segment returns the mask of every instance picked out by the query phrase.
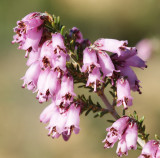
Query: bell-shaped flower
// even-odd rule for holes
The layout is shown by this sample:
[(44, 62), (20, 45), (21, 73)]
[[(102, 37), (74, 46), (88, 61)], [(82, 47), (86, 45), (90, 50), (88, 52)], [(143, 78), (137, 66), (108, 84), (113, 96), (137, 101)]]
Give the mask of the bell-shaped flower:
[(17, 22), (17, 27), (14, 28), (14, 33), (15, 31), (16, 35), (12, 37), (15, 39), (11, 42), (14, 43), (19, 43), (19, 49), (22, 49), (27, 51), (32, 50), (36, 52), (38, 50), (38, 46), (42, 36), (43, 30), (43, 29), (42, 25), (44, 21), (42, 20), (41, 19), (42, 14), (37, 12), (34, 12), (29, 14), (20, 21)]
[(39, 48), (37, 52), (32, 51), (29, 53), (29, 57), (27, 61), (26, 65), (29, 66), (34, 63), (34, 62), (39, 61), (40, 54), (40, 50)]
[(40, 57), (41, 67), (44, 68), (49, 68), (47, 67), (51, 68), (54, 67), (56, 56), (54, 53), (54, 50), (52, 46), (52, 41), (50, 40), (46, 41), (42, 46), (41, 53), (40, 52)]
[(65, 130), (65, 126), (67, 119), (67, 114), (68, 114), (67, 112), (63, 113), (60, 113), (59, 108), (57, 108), (54, 112), (54, 114), (53, 114), (47, 127), (46, 127), (49, 131), (48, 136), (50, 136), (51, 134), (52, 138), (58, 138)]
[(63, 134), (64, 140), (69, 140), (66, 138), (69, 138), (70, 134), (71, 136), (72, 131), (76, 134), (78, 134), (80, 129), (79, 127), (80, 117), (80, 106), (76, 106), (74, 102), (69, 108), (67, 112), (68, 113), (67, 120), (65, 126), (65, 132)]
[(129, 150), (133, 149), (136, 150), (137, 149), (137, 145), (138, 133), (138, 129), (137, 124), (138, 123), (134, 122), (131, 121), (128, 126), (126, 131), (125, 132), (125, 138), (127, 146), (128, 151)]
[(83, 66), (81, 71), (84, 72), (91, 72), (94, 67), (99, 67), (99, 64), (97, 62), (97, 56), (96, 51), (87, 47), (83, 52)]
[(43, 19), (42, 21), (41, 17), (47, 15), (44, 13), (35, 12), (31, 13), (25, 16), (22, 20), (22, 21), (26, 23), (27, 30), (28, 29), (32, 29), (39, 26), (43, 23)]
[(114, 70), (115, 72), (115, 69), (114, 64), (113, 64), (111, 59), (109, 55), (105, 52), (104, 51), (100, 51), (96, 54), (98, 54), (98, 57), (101, 71), (103, 72), (103, 76), (105, 77), (105, 76), (109, 77), (107, 76), (112, 76), (113, 72)]
[(40, 103), (45, 102), (47, 98), (45, 98), (46, 90), (45, 86), (46, 84), (47, 77), (49, 73), (49, 71), (50, 70), (46, 69), (42, 71), (41, 72), (38, 79), (37, 86), (37, 90), (35, 91), (38, 91), (37, 96), (36, 98), (40, 100), (39, 101)]
[(26, 72), (25, 76), (21, 78), (24, 80), (23, 86), (22, 84), (22, 88), (25, 88), (25, 85), (27, 85), (27, 89), (30, 90), (35, 90), (37, 86), (37, 80), (38, 82), (39, 75), (41, 71), (40, 65), (38, 61), (34, 63), (33, 63)]
[(67, 54), (61, 53), (60, 55), (56, 55), (56, 59), (54, 61), (54, 69), (56, 70), (58, 70), (61, 69), (59, 70), (65, 72), (66, 70), (66, 66)]
[(125, 138), (125, 137), (124, 135), (118, 143), (117, 149), (116, 152), (119, 157), (122, 157), (123, 155), (127, 156), (128, 155), (128, 151), (127, 144)]
[(121, 157), (123, 155), (128, 155), (128, 150), (135, 149), (136, 149), (137, 145), (138, 133), (138, 128), (137, 123), (134, 119), (127, 116), (125, 116), (119, 119), (115, 122), (114, 122), (112, 126), (108, 128), (107, 129), (108, 132), (106, 137), (104, 141), (103, 142), (105, 143), (104, 148), (108, 148), (113, 147), (115, 143), (119, 140), (117, 150), (117, 155)]
[(76, 94), (74, 92), (74, 85), (72, 76), (64, 75), (61, 80), (61, 88), (58, 93), (57, 96), (56, 101), (56, 105), (62, 107), (62, 106), (64, 107), (68, 107), (73, 100), (74, 96), (76, 96)]
[(92, 71), (90, 74), (89, 72), (89, 74), (86, 86), (89, 86), (94, 88), (94, 92), (95, 91), (97, 90), (97, 87), (99, 87), (103, 81), (100, 79), (101, 76), (99, 68), (95, 67)]
[(53, 114), (54, 116), (55, 111), (56, 113), (57, 108), (55, 104), (55, 102), (52, 102), (51, 104), (46, 107), (43, 111), (40, 116), (40, 122), (47, 123), (49, 122), (52, 116)]
[(107, 51), (113, 53), (117, 53), (119, 57), (122, 53), (121, 47), (124, 47), (128, 45), (128, 41), (127, 40), (123, 41), (121, 41), (114, 39), (106, 39), (102, 38), (97, 40), (94, 42), (95, 47), (100, 50), (105, 51)]
[(137, 91), (141, 94), (140, 88), (141, 86), (139, 84), (140, 82), (137, 77), (134, 71), (128, 66), (124, 67), (118, 67), (119, 71), (120, 69), (120, 74), (125, 77), (127, 77), (127, 79), (129, 83), (131, 90), (136, 91)]
[(59, 33), (55, 33), (53, 34), (52, 35), (52, 46), (55, 52), (56, 53), (57, 53), (61, 52), (66, 53), (66, 48), (64, 43), (64, 39), (62, 35)]
[(132, 100), (133, 98), (131, 97), (130, 86), (128, 80), (123, 78), (121, 78), (117, 80), (117, 106), (123, 105), (125, 110), (126, 109), (127, 109), (129, 105), (130, 107), (132, 104)]
[(102, 141), (105, 143), (104, 148), (109, 148), (114, 146), (115, 142), (119, 139), (121, 139), (123, 133), (126, 128), (127, 128), (129, 121), (130, 118), (125, 116), (126, 117), (123, 117), (114, 122), (112, 126), (106, 129), (106, 131), (108, 131), (107, 135), (105, 139)]
[(143, 60), (141, 58), (136, 55), (132, 57), (127, 59), (125, 62), (125, 66), (131, 66), (139, 68), (143, 68), (141, 69), (146, 68), (147, 68), (147, 66)]
[[(37, 98), (39, 99), (39, 102), (43, 102), (48, 100), (50, 98), (54, 98), (56, 93), (57, 93), (59, 89), (56, 87), (60, 87), (57, 85), (61, 83), (58, 82), (57, 72), (45, 70), (41, 72), (38, 82), (37, 90), (38, 90)], [(41, 84), (43, 85), (40, 85)]]
[(137, 158), (147, 158), (145, 157), (150, 158), (158, 158), (156, 155), (157, 151), (159, 148), (159, 142), (157, 141), (151, 140), (147, 142), (144, 146), (142, 150), (141, 155)]

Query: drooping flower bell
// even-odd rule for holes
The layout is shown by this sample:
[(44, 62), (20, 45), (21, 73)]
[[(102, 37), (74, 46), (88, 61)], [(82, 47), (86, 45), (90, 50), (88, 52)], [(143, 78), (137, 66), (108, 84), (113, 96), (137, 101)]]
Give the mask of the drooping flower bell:
[(128, 43), (128, 42), (127, 40), (123, 41), (121, 41), (114, 39), (106, 39), (102, 38), (97, 40), (94, 42), (95, 47), (100, 50), (105, 51), (107, 51), (113, 53), (117, 53), (119, 57), (122, 53), (121, 47), (126, 47)]
[(60, 107), (56, 106), (55, 102), (51, 102), (53, 103), (49, 105), (49, 106), (44, 109), (40, 116), (40, 121), (44, 123), (49, 123), (47, 127), (46, 127), (49, 131), (48, 135), (50, 136), (51, 134), (52, 138), (57, 138), (61, 135), (62, 135), (64, 140), (66, 141), (70, 138), (72, 131), (76, 134), (78, 134), (80, 129), (79, 127), (80, 115), (80, 106), (75, 103), (71, 104), (71, 106), (66, 111), (61, 113)]
[(40, 103), (41, 103), (45, 101), (46, 101), (51, 98), (54, 99), (59, 90), (59, 88), (58, 84), (60, 84), (58, 77), (58, 73), (54, 71), (49, 71), (49, 69), (44, 69), (46, 70), (42, 70), (38, 80), (37, 87), (38, 94), (37, 95), (37, 100), (38, 98)]
[(41, 70), (40, 65), (38, 61), (37, 61), (33, 63), (26, 72), (25, 76), (21, 78), (25, 81), (24, 82), (22, 86), (24, 89), (26, 84), (27, 85), (27, 89), (29, 90), (33, 90), (34, 91), (37, 87), (37, 83)]
[(115, 122), (114, 122), (112, 126), (106, 129), (108, 132), (106, 137), (103, 142), (105, 143), (104, 148), (108, 148), (113, 147), (115, 143), (119, 140), (117, 150), (117, 155), (119, 156), (126, 155), (128, 154), (128, 150), (134, 149), (134, 151), (137, 147), (138, 132), (138, 128), (137, 124), (134, 119), (131, 118), (127, 116), (125, 116), (119, 119)]
[(86, 86), (89, 86), (94, 88), (94, 91), (98, 90), (97, 89), (97, 87), (99, 87), (103, 81), (102, 81), (100, 77), (101, 77), (100, 71), (99, 68), (95, 67), (92, 71), (90, 74), (89, 72), (89, 74)]
[(128, 80), (123, 78), (121, 78), (117, 80), (117, 106), (123, 105), (125, 110), (126, 109), (127, 109), (129, 105), (130, 107), (132, 104), (132, 100), (133, 98), (131, 97), (130, 86)]
[(78, 134), (80, 130), (79, 126), (80, 118), (80, 106), (77, 106), (76, 103), (73, 103), (68, 110), (68, 114), (67, 119), (65, 126), (65, 130), (62, 134), (63, 137), (66, 142), (69, 138), (72, 132), (72, 131), (76, 134)]
[(41, 19), (42, 16), (44, 16), (44, 14), (37, 12), (33, 12), (24, 17), (22, 20), (17, 22), (17, 27), (14, 28), (14, 32), (17, 34), (13, 37), (15, 39), (11, 42), (14, 43), (19, 43), (19, 49), (22, 49), (30, 52), (32, 50), (36, 52), (38, 49), (39, 42), (40, 42), (43, 31), (43, 26), (44, 20)]
[(56, 105), (62, 107), (68, 107), (73, 100), (74, 96), (76, 96), (76, 94), (74, 92), (74, 85), (72, 76), (70, 76), (66, 75), (62, 77), (61, 82), (61, 87), (57, 95), (56, 101)]
[(91, 72), (92, 71), (94, 67), (99, 67), (99, 65), (97, 59), (97, 55), (95, 51), (96, 50), (91, 49), (87, 47), (83, 52), (83, 63), (82, 72)]
[(106, 52), (102, 51), (98, 51), (98, 53), (97, 53), (100, 66), (101, 71), (103, 72), (103, 77), (104, 77), (108, 76), (106, 77), (112, 76), (113, 72), (114, 70), (115, 72), (115, 68), (113, 64), (111, 59), (110, 58), (110, 57)]
[(159, 142), (154, 140), (151, 140), (147, 142), (143, 148), (141, 154), (138, 158), (159, 158), (160, 156), (160, 146), (159, 148), (160, 143)]

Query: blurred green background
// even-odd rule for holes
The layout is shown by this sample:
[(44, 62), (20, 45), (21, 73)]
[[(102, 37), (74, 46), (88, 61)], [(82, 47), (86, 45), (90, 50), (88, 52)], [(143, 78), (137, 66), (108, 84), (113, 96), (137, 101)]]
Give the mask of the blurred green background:
[[(111, 118), (108, 114), (102, 119), (94, 119), (92, 113), (86, 118), (83, 114), (81, 117), (80, 127), (81, 129), (80, 134), (76, 135), (73, 134), (71, 138), (68, 142), (64, 142), (61, 138), (53, 140), (47, 136), (47, 130), (44, 129), (45, 125), (39, 123), (39, 116), (41, 112), (48, 103), (44, 104), (39, 104), (32, 92), (21, 88), (22, 81), (20, 79), (24, 74), (27, 69), (24, 57), (24, 51), (17, 50), (17, 45), (13, 45), (11, 44), (13, 33), (13, 29), (16, 25), (16, 21), (21, 19), (28, 13), (36, 11), (42, 12), (46, 11), (60, 16), (63, 24), (70, 28), (74, 26), (78, 27), (82, 32), (85, 38), (89, 38), (92, 42), (101, 37), (108, 38), (112, 38), (129, 41), (129, 46), (134, 46), (140, 39), (147, 38), (151, 39), (154, 45), (154, 50), (150, 60), (148, 62), (148, 68), (144, 70), (135, 70), (141, 82), (142, 90), (142, 96), (137, 93), (132, 93), (134, 100), (134, 105), (129, 110), (130, 114), (135, 108), (140, 116), (145, 115), (145, 123), (147, 127), (147, 132), (151, 134), (150, 138), (153, 138), (155, 133), (160, 134), (160, 128), (159, 124), (160, 114), (160, 106), (159, 102), (160, 96), (160, 41), (160, 0), (24, 0), (0, 0), (0, 38), (0, 46), (1, 50), (0, 57), (0, 70), (1, 74), (0, 79), (0, 95), (1, 99), (0, 112), (0, 158), (57, 158), (61, 157), (78, 158), (84, 157), (85, 158), (96, 158), (101, 157), (116, 158), (116, 146), (112, 149), (104, 150), (101, 142), (106, 136), (105, 128), (111, 125), (106, 120)], [(129, 151), (129, 158), (136, 158), (140, 153), (139, 151)], [(87, 91), (78, 91), (76, 88), (76, 93), (87, 93)], [(95, 95), (94, 100), (99, 101), (98, 97)], [(119, 112), (121, 112), (122, 108), (120, 108)]]

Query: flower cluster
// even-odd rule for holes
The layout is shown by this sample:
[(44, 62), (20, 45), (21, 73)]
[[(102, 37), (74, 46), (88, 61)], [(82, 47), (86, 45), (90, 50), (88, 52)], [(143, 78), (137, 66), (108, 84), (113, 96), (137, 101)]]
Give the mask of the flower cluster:
[[(26, 57), (28, 57), (27, 64), (29, 67), (24, 77), (22, 78), (24, 82), (22, 86), (23, 88), (27, 87), (27, 89), (37, 93), (37, 98), (41, 104), (51, 99), (52, 103), (43, 111), (40, 117), (40, 121), (44, 123), (49, 123), (47, 127), (49, 131), (48, 135), (52, 135), (53, 138), (58, 138), (62, 133), (64, 140), (68, 140), (73, 130), (76, 135), (79, 131), (79, 123), (80, 107), (79, 103), (74, 102), (74, 98), (76, 95), (74, 92), (74, 85), (73, 78), (68, 71), (66, 67), (66, 63), (70, 58), (68, 54), (67, 49), (65, 45), (64, 38), (61, 34), (56, 32), (52, 33), (46, 30), (45, 25), (45, 19), (49, 19), (49, 16), (46, 14), (39, 13), (31, 13), (25, 17), (20, 21), (16, 22), (18, 26), (13, 29), (17, 33), (14, 37), (13, 43), (19, 43), (19, 49), (22, 49), (26, 51)], [(81, 37), (77, 36), (77, 42), (84, 42), (82, 35), (80, 33)], [(70, 32), (74, 33), (73, 30), (78, 30), (77, 28), (73, 28)]]
[(105, 143), (104, 148), (109, 148), (113, 147), (115, 143), (119, 140), (117, 150), (117, 155), (121, 157), (123, 155), (128, 155), (128, 150), (134, 149), (134, 151), (137, 147), (138, 129), (138, 128), (137, 124), (135, 120), (127, 116), (125, 116), (119, 119), (115, 122), (114, 122), (112, 126), (106, 129), (107, 132), (108, 130), (108, 133), (106, 137), (103, 142)]
[[(85, 72), (89, 74), (88, 79), (86, 86), (90, 86), (94, 87), (94, 91), (96, 91), (98, 86), (99, 86), (105, 81), (103, 81), (106, 76), (112, 80), (112, 85), (114, 85), (114, 80), (116, 80), (117, 94), (118, 99), (117, 100), (117, 106), (124, 105), (125, 110), (126, 109), (132, 105), (132, 98), (130, 94), (130, 89), (134, 91), (139, 91), (137, 92), (141, 93), (140, 88), (139, 81), (136, 75), (130, 66), (135, 67), (142, 68), (142, 69), (146, 67), (145, 63), (141, 58), (137, 56), (137, 49), (134, 47), (127, 47), (128, 43), (128, 41), (120, 41), (113, 39), (98, 39), (98, 40), (94, 42), (94, 44), (89, 47), (86, 48), (83, 52), (83, 63), (82, 72)], [(101, 73), (103, 74), (103, 78), (101, 80)], [(109, 53), (113, 53), (110, 55), (109, 57)]]
[[(117, 156), (128, 155), (128, 150), (137, 149), (138, 131), (143, 131), (142, 136), (146, 136), (144, 132), (145, 128), (142, 125), (143, 121), (138, 121), (138, 119), (127, 116), (120, 117), (103, 93), (105, 86), (110, 83), (115, 94), (114, 99), (116, 102), (117, 106), (123, 105), (125, 110), (132, 105), (132, 101), (131, 90), (141, 93), (139, 84), (140, 82), (131, 67), (135, 67), (143, 69), (147, 67), (144, 61), (138, 56), (136, 47), (128, 47), (128, 41), (121, 41), (113, 39), (98, 39), (92, 45), (90, 41), (83, 38), (82, 34), (78, 28), (74, 27), (70, 30), (70, 32), (63, 35), (63, 28), (64, 28), (54, 16), (53, 17), (47, 13), (41, 13), (35, 12), (27, 15), (22, 20), (17, 22), (17, 25), (14, 29), (15, 34), (12, 43), (18, 43), (19, 47), (18, 48), (26, 51), (25, 57), (28, 58), (26, 65), (29, 67), (25, 74), (22, 78), (24, 82), (22, 87), (37, 93), (36, 97), (40, 103), (46, 102), (50, 100), (51, 104), (44, 109), (40, 116), (40, 122), (47, 124), (48, 135), (53, 138), (57, 138), (62, 135), (63, 138), (66, 142), (70, 137), (72, 132), (78, 134), (80, 130), (79, 125), (81, 113), (86, 110), (86, 115), (91, 111), (99, 113), (94, 116), (100, 116), (100, 117), (109, 112), (117, 119), (112, 126), (106, 129), (108, 132), (106, 137), (102, 143), (105, 143), (104, 148), (111, 148), (118, 141)], [(92, 87), (94, 91), (98, 94), (106, 105), (107, 109), (102, 108), (99, 103), (94, 104), (90, 98), (87, 100), (84, 95), (76, 97), (74, 90), (74, 83), (84, 83), (88, 87)], [(144, 158), (148, 157), (152, 158), (160, 158), (160, 142), (151, 140), (145, 145), (139, 158)], [(85, 87), (83, 84), (81, 87)]]

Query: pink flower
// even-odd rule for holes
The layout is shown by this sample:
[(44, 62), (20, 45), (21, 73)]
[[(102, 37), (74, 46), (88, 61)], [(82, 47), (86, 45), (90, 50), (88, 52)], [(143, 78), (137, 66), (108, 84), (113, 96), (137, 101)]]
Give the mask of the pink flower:
[[(66, 60), (67, 60), (67, 55), (63, 53), (59, 55), (57, 55), (55, 61), (54, 61), (55, 63), (54, 63), (54, 68), (55, 68), (55, 70), (57, 70), (58, 72), (61, 72), (62, 71), (64, 72), (68, 70), (66, 69)], [(60, 69), (60, 70), (59, 69)], [(61, 70), (61, 71), (60, 70)]]
[(124, 67), (118, 67), (119, 71), (120, 69), (120, 74), (125, 77), (127, 77), (128, 82), (129, 82), (130, 87), (133, 91), (137, 91), (141, 94), (140, 88), (141, 86), (139, 84), (140, 82), (137, 77), (134, 71), (128, 66)]
[(44, 68), (49, 68), (47, 67), (51, 68), (54, 67), (56, 56), (54, 52), (54, 50), (52, 46), (52, 41), (50, 40), (46, 41), (42, 46), (42, 47), (40, 55), (41, 67)]
[(25, 76), (21, 78), (25, 81), (24, 82), (22, 86), (24, 89), (25, 85), (27, 85), (27, 89), (30, 90), (35, 90), (37, 86), (37, 82), (39, 77), (39, 75), (41, 71), (40, 66), (38, 61), (34, 63), (33, 63), (26, 72)]
[(125, 116), (119, 119), (115, 122), (114, 122), (112, 126), (106, 129), (108, 132), (106, 137), (103, 142), (105, 143), (104, 148), (108, 148), (113, 147), (115, 143), (119, 140), (117, 150), (117, 155), (121, 157), (123, 155), (128, 155), (128, 150), (134, 149), (134, 151), (137, 147), (138, 129), (137, 123), (131, 118), (127, 116)]
[(128, 151), (127, 144), (125, 140), (125, 136), (121, 137), (123, 138), (118, 142), (118, 144), (116, 152), (119, 157), (123, 157), (121, 156), (125, 155), (127, 156), (128, 155)]
[(145, 61), (149, 60), (151, 56), (153, 50), (153, 46), (151, 40), (147, 39), (142, 39), (144, 40), (139, 41), (136, 46), (138, 51), (138, 56)]
[(123, 132), (127, 127), (128, 126), (129, 118), (130, 117), (123, 117), (119, 119), (115, 122), (114, 122), (112, 126), (106, 129), (106, 131), (108, 131), (107, 135), (103, 142), (105, 143), (104, 148), (109, 148), (114, 146), (115, 142), (119, 139), (121, 139)]
[(58, 80), (57, 73), (57, 72), (52, 71), (48, 71), (48, 69), (47, 69), (43, 71), (42, 70), (38, 80), (37, 89), (38, 93), (37, 95), (37, 99), (39, 99), (39, 102), (43, 102), (49, 100), (47, 99), (51, 98), (53, 99), (57, 93), (58, 91), (59, 90), (57, 85), (60, 84)]
[(14, 28), (14, 32), (17, 34), (13, 36), (14, 40), (13, 39), (12, 43), (19, 43), (19, 49), (24, 49), (22, 50), (30, 51), (32, 50), (36, 52), (38, 50), (38, 46), (42, 36), (43, 29), (42, 25), (44, 21), (42, 20), (41, 19), (42, 14), (37, 12), (33, 12), (35, 13), (31, 13), (24, 17), (22, 20), (17, 22), (17, 27)]
[(150, 158), (160, 158), (158, 157), (159, 155), (159, 149), (160, 151), (159, 146), (159, 142), (157, 141), (151, 140), (147, 142), (143, 148), (142, 152), (140, 156), (137, 158), (147, 158), (145, 157)]
[(81, 43), (82, 43), (84, 39), (83, 40), (83, 36), (79, 29), (75, 27), (73, 27), (70, 31), (70, 36), (71, 38), (74, 34), (75, 40), (75, 42), (80, 44)]
[(52, 138), (57, 138), (63, 133), (65, 129), (65, 125), (67, 120), (67, 114), (69, 113), (60, 113), (59, 108), (57, 108), (54, 112), (47, 127), (46, 127), (49, 131), (48, 136), (50, 136), (51, 134)]
[(115, 68), (113, 64), (111, 59), (110, 58), (110, 57), (107, 53), (103, 51), (99, 51), (97, 54), (98, 56), (100, 67), (100, 68), (103, 73), (104, 78), (105, 76), (109, 77), (107, 76), (112, 76), (113, 72), (114, 70), (115, 72)]
[(56, 105), (66, 107), (68, 107), (73, 100), (73, 97), (77, 95), (74, 93), (74, 87), (73, 78), (70, 76), (65, 75), (65, 76), (62, 77), (61, 82), (61, 88), (58, 93), (57, 96)]
[(37, 52), (32, 51), (29, 53), (29, 57), (26, 64), (28, 65), (26, 66), (29, 66), (34, 63), (34, 62), (39, 61), (40, 53), (40, 47)]
[(117, 53), (119, 57), (121, 55), (123, 51), (122, 52), (121, 47), (126, 47), (127, 44), (128, 46), (128, 42), (127, 40), (123, 41), (121, 41), (114, 39), (107, 39), (101, 38), (103, 39), (99, 39), (94, 42), (94, 46), (95, 45), (97, 49), (104, 51), (107, 51), (113, 53)]
[(128, 150), (134, 149), (135, 151), (137, 149), (137, 145), (138, 133), (138, 129), (137, 124), (138, 123), (134, 122), (131, 121), (128, 126), (126, 131), (125, 132), (125, 138)]
[(49, 40), (44, 43), (41, 50), (40, 60), (41, 62), (42, 68), (48, 68), (46, 67), (52, 68), (59, 71), (59, 72), (64, 71), (66, 71), (66, 61), (68, 56), (66, 52), (66, 48), (65, 48), (63, 39), (62, 35), (58, 34), (60, 33), (54, 33), (56, 34), (52, 34), (52, 40)]
[(57, 108), (55, 104), (55, 102), (52, 102), (51, 104), (44, 109), (40, 116), (40, 122), (47, 123), (49, 122), (52, 116), (53, 114), (54, 116), (54, 112), (58, 109)]
[(103, 81), (100, 79), (101, 76), (99, 68), (95, 67), (92, 71), (93, 72), (89, 73), (88, 81), (87, 82), (86, 86), (91, 86), (92, 87), (93, 86), (95, 92), (97, 89), (97, 87), (99, 87)]
[(118, 96), (117, 101), (117, 106), (123, 105), (125, 110), (126, 109), (128, 108), (129, 105), (130, 107), (132, 104), (132, 100), (133, 98), (131, 97), (130, 90), (131, 92), (130, 87), (128, 80), (123, 78), (119, 79), (117, 81), (117, 98)]
[(97, 62), (97, 56), (96, 51), (87, 47), (83, 52), (83, 63), (82, 72), (91, 72), (94, 67), (99, 67), (99, 64)]
[(65, 126), (65, 130), (62, 134), (62, 135), (64, 139), (64, 140), (68, 140), (68, 139), (70, 136), (72, 132), (72, 131), (76, 134), (78, 134), (80, 129), (79, 127), (80, 117), (79, 119), (80, 115), (80, 106), (75, 106), (77, 105), (73, 103), (68, 110), (67, 114), (68, 112), (67, 120)]
[(64, 39), (62, 35), (59, 33), (55, 33), (53, 34), (52, 35), (52, 46), (53, 48), (56, 52), (57, 53), (61, 52), (66, 53), (66, 48), (64, 43)]
[(47, 78), (49, 71), (50, 70), (46, 69), (42, 71), (41, 72), (38, 79), (37, 86), (37, 90), (35, 91), (38, 91), (37, 96), (36, 98), (39, 99), (40, 104), (41, 103), (46, 101), (48, 99), (44, 96), (46, 96), (46, 91), (45, 87)]
[(76, 134), (78, 134), (80, 129), (79, 126), (80, 117), (79, 119), (80, 113), (80, 106), (76, 106), (78, 105), (75, 103), (71, 104), (71, 106), (65, 112), (61, 112), (61, 111), (60, 107), (57, 107), (54, 102), (47, 107), (44, 110), (41, 114), (40, 117), (40, 121), (44, 123), (48, 123), (49, 122), (48, 126), (46, 127), (49, 131), (48, 135), (50, 136), (51, 134), (52, 138), (57, 138), (62, 134), (63, 137), (66, 142), (69, 138), (72, 132), (72, 131)]

